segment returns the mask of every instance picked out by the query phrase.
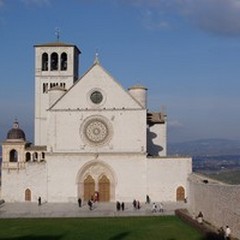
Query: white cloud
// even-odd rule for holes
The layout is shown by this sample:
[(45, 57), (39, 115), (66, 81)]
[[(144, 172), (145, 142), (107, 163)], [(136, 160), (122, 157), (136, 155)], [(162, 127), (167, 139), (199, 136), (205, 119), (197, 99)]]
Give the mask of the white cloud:
[(240, 0), (203, 0), (199, 1), (189, 0), (184, 0), (182, 6), (181, 10), (183, 15), (192, 23), (196, 26), (205, 31), (217, 34), (228, 35), (232, 36), (236, 35), (240, 35)]
[[(180, 17), (186, 19), (190, 23), (202, 30), (206, 32), (225, 35), (232, 36), (240, 35), (240, 0), (119, 0), (125, 4), (130, 4), (130, 5), (138, 8), (142, 11), (150, 11), (152, 15), (148, 15), (148, 21), (152, 27), (161, 28), (161, 26), (170, 26), (169, 20), (166, 16), (170, 14), (174, 16)], [(143, 15), (145, 21), (147, 14)]]
[(161, 15), (162, 14), (156, 14), (156, 12), (155, 11), (147, 10), (143, 10), (141, 14), (143, 21), (144, 26), (149, 29), (166, 29), (170, 28), (170, 23), (165, 20), (164, 19)]

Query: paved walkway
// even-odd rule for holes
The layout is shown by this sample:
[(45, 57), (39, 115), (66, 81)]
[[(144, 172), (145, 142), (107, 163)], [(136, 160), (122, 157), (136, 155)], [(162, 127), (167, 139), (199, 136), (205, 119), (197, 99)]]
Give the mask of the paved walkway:
[(167, 215), (174, 215), (174, 210), (181, 208), (186, 208), (188, 204), (180, 203), (175, 203), (169, 202), (163, 203), (164, 207), (164, 213), (157, 212), (152, 214), (152, 204), (143, 204), (141, 208), (137, 210), (133, 208), (132, 203), (125, 203), (125, 211), (117, 211), (115, 203), (95, 203), (92, 211), (89, 208), (85, 202), (81, 208), (79, 208), (77, 203), (44, 203), (40, 206), (36, 203), (3, 203), (0, 207), (0, 218), (39, 218), (72, 217), (97, 217), (132, 216), (144, 216)]

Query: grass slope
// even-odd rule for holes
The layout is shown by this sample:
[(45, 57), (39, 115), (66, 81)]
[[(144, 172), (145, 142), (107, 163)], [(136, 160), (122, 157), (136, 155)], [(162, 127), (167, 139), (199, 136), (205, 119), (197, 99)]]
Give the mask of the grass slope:
[(77, 239), (84, 240), (156, 240), (154, 239), (163, 240), (202, 240), (203, 238), (197, 231), (184, 223), (178, 218), (174, 216), (166, 216), (161, 217), (133, 217), (111, 218), (85, 218), (43, 219), (2, 219), (0, 222), (0, 239), (8, 240), (12, 240), (16, 239), (21, 240), (25, 239), (36, 240), (40, 239), (45, 240), (73, 240)]
[(230, 170), (232, 171), (228, 170), (230, 171), (224, 171), (216, 173), (212, 173), (208, 175), (210, 177), (217, 180), (224, 182), (228, 184), (236, 185), (240, 184), (240, 170)]

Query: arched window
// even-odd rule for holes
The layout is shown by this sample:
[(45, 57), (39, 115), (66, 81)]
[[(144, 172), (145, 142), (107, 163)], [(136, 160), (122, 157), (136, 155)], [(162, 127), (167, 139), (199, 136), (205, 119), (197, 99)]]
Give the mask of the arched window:
[(67, 70), (67, 55), (65, 52), (61, 54), (61, 70), (63, 71)]
[(18, 160), (18, 154), (16, 150), (14, 149), (10, 151), (9, 161), (12, 162), (17, 162)]
[(45, 158), (45, 154), (46, 153), (42, 152), (42, 160), (46, 159)]
[(185, 189), (181, 186), (179, 186), (176, 191), (176, 200), (179, 201), (184, 201), (185, 199)]
[(42, 56), (42, 71), (48, 71), (48, 54), (47, 53), (43, 53)]
[(31, 201), (31, 190), (30, 189), (26, 189), (25, 192), (25, 201)]
[(28, 151), (25, 155), (25, 161), (27, 162), (31, 160), (31, 155)]
[(58, 70), (58, 54), (55, 52), (51, 54), (51, 69), (52, 71), (57, 70)]

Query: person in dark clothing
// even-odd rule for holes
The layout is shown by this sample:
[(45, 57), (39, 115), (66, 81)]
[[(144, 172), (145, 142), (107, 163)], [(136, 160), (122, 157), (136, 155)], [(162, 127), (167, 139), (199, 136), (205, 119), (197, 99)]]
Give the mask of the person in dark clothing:
[(78, 204), (81, 209), (82, 203), (82, 201), (80, 197), (78, 200)]
[(125, 204), (126, 203), (122, 202), (121, 207), (122, 211), (126, 210), (125, 209)]
[(88, 203), (89, 209), (92, 210), (93, 208), (93, 204), (92, 200), (89, 200)]
[(120, 211), (121, 205), (119, 201), (116, 202), (116, 207), (117, 211)]
[(133, 206), (136, 210), (137, 206), (137, 202), (134, 198), (133, 202)]
[(38, 204), (40, 207), (41, 203), (41, 197), (39, 197), (38, 200)]
[(150, 199), (149, 195), (146, 195), (146, 203), (149, 204), (150, 204)]

